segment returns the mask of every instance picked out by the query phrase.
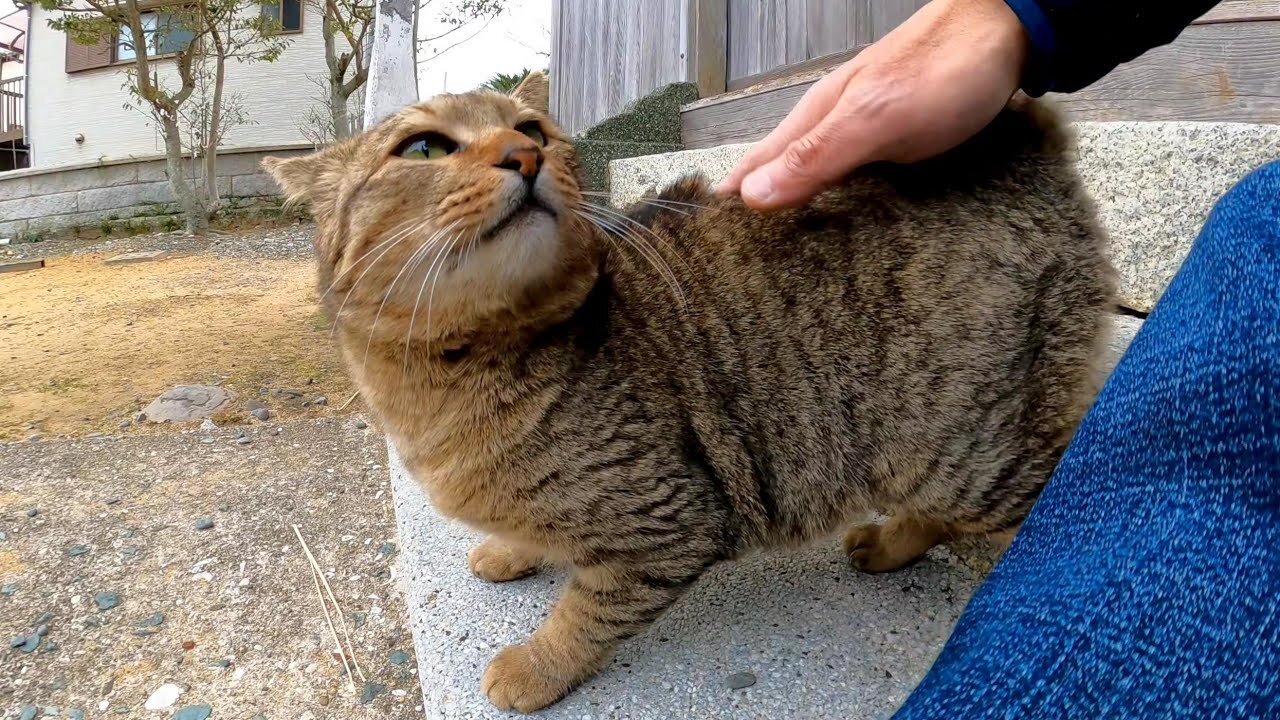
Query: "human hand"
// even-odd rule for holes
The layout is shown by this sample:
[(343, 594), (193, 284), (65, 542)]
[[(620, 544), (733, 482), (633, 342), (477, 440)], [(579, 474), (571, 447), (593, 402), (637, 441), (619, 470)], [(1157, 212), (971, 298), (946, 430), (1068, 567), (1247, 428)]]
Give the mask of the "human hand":
[(911, 162), (931, 157), (954, 147), (978, 132), (1000, 112), (1018, 87), (1029, 44), (1020, 21), (1003, 0), (934, 0), (896, 29), (814, 84), (779, 126), (749, 151), (716, 190), (725, 193), (739, 192), (748, 206), (764, 209), (798, 205), (863, 164), (876, 161)]

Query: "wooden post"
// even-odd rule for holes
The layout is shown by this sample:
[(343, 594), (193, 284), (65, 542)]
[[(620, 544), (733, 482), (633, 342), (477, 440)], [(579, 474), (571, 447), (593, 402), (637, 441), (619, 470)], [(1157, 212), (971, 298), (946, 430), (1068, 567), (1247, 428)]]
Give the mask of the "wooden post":
[(417, 102), (418, 94), (416, 71), (416, 44), (415, 29), (416, 0), (378, 0), (370, 68), (365, 95), (363, 126), (366, 130), (405, 106)]

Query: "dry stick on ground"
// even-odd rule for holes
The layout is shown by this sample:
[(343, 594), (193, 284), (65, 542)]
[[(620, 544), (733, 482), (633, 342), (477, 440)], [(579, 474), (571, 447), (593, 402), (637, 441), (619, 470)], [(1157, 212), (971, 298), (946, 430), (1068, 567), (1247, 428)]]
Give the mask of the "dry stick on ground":
[(354, 392), (338, 409), (339, 412), (343, 410), (355, 400), (359, 396), (359, 391)]
[[(321, 603), (334, 640), (342, 657), (343, 666), (347, 673), (349, 683), (353, 682), (351, 669), (347, 664), (347, 658), (349, 654), (351, 663), (362, 682), (367, 682), (367, 678), (360, 667), (355, 656), (354, 646), (345, 622), (345, 616), (328, 583), (319, 564), (315, 558), (296, 524), (291, 526), (300, 543), (313, 571), (313, 578), (316, 582), (317, 593), (320, 597)], [(338, 639), (324, 595), (319, 588), (321, 584), (333, 605), (347, 643), (346, 649)]]

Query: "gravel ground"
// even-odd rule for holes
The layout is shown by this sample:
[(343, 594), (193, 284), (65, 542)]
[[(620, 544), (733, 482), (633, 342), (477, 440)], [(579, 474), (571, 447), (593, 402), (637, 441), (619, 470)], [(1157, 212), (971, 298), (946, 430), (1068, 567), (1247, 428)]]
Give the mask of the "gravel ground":
[[(203, 718), (206, 704), (213, 718), (316, 720), (322, 718), (419, 718), (423, 713), (411, 638), (397, 575), (398, 549), (382, 438), (357, 418), (320, 418), (289, 423), (156, 435), (0, 444), (0, 612), (0, 718), (57, 717)], [(352, 654), (367, 677), (348, 684), (315, 591), (310, 567), (290, 526), (296, 522), (322, 567), (350, 627)]]
[(246, 259), (294, 259), (310, 256), (314, 225), (310, 223), (299, 223), (288, 226), (247, 230), (234, 232), (212, 231), (205, 240), (188, 236), (181, 231), (157, 233), (127, 237), (87, 239), (64, 238), (35, 243), (23, 243), (0, 246), (0, 260), (107, 254), (113, 254), (154, 250), (206, 255), (214, 257)]

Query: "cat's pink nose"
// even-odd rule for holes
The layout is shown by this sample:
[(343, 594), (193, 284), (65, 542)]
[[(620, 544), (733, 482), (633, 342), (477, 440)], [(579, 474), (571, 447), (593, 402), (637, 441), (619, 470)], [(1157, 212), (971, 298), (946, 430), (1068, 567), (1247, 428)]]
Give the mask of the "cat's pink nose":
[(538, 147), (514, 147), (508, 149), (500, 161), (494, 166), (515, 171), (527, 178), (533, 178), (539, 173), (543, 158), (541, 151)]

